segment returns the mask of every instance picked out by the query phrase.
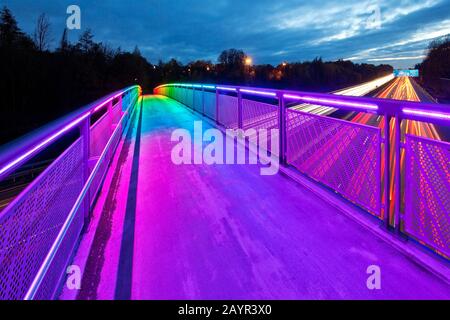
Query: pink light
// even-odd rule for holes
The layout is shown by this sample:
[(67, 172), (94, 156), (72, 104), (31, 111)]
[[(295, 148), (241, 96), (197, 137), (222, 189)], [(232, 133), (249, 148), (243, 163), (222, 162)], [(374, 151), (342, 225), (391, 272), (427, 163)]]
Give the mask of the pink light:
[(276, 97), (276, 93), (272, 92), (259, 91), (255, 90), (244, 89), (240, 89), (240, 92), (248, 93), (251, 94), (267, 96)]
[(119, 97), (120, 96), (122, 96), (123, 92), (122, 92), (118, 94), (113, 97), (108, 99), (99, 105), (94, 109), (94, 112), (96, 112), (106, 105), (107, 104), (113, 100)]
[(7, 165), (0, 169), (0, 175), (4, 173), (13, 167), (29, 157), (35, 153), (54, 140), (61, 135), (74, 127), (89, 116), (92, 112), (88, 112), (73, 121), (60, 130), (43, 141), (19, 157), (7, 164)]
[(403, 107), (402, 112), (406, 114), (418, 115), (422, 116), (435, 118), (447, 120), (450, 120), (450, 114), (444, 113), (433, 112), (427, 111), (423, 111), (406, 108), (404, 108)]
[(94, 109), (94, 112), (96, 112), (106, 105), (108, 103), (114, 99), (112, 98), (109, 99), (105, 101), (99, 105)]
[(316, 103), (319, 104), (323, 103), (327, 105), (344, 106), (374, 110), (378, 110), (378, 106), (370, 104), (361, 103), (353, 102), (349, 102), (340, 100), (328, 99), (317, 98), (305, 96), (292, 95), (288, 94), (284, 94), (284, 98), (296, 100), (300, 100), (312, 103)]

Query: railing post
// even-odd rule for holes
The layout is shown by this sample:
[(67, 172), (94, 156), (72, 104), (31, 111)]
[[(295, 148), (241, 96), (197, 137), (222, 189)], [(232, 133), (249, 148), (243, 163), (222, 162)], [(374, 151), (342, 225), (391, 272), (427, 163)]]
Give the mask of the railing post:
[(201, 108), (202, 112), (201, 112), (204, 117), (205, 115), (204, 109), (205, 107), (205, 91), (203, 85), (202, 88), (202, 110)]
[(396, 159), (394, 171), (395, 179), (395, 206), (394, 217), (395, 229), (399, 234), (401, 231), (401, 172), (401, 152), (402, 144), (401, 123), (402, 119), (397, 115), (395, 118), (394, 137), (395, 135), (395, 157)]
[(281, 92), (278, 96), (279, 104), (278, 112), (279, 132), (279, 160), (280, 164), (285, 164), (287, 163), (286, 156), (287, 138), (286, 117), (286, 109), (284, 97), (282, 93)]
[(195, 99), (196, 89), (193, 85), (192, 90), (192, 110), (195, 111)]
[(114, 120), (113, 115), (113, 100), (111, 100), (107, 105), (107, 114), (110, 130), (110, 135), (113, 131)]
[[(89, 162), (90, 156), (90, 116), (89, 116), (81, 122), (80, 127), (80, 136), (82, 141), (83, 149), (83, 185), (88, 181), (90, 174)], [(85, 223), (88, 223), (90, 216), (90, 192), (87, 192), (86, 196), (85, 196), (83, 208), (84, 208), (84, 216)]]
[(384, 159), (385, 163), (384, 172), (384, 196), (385, 200), (384, 207), (384, 222), (387, 229), (390, 225), (390, 122), (391, 118), (388, 114), (384, 114), (384, 119), (385, 123), (384, 128)]
[(239, 129), (243, 129), (243, 117), (242, 98), (242, 94), (239, 87), (238, 89), (237, 87), (237, 91), (238, 107), (238, 127)]
[(216, 113), (216, 124), (220, 124), (219, 119), (219, 88), (218, 90), (216, 86), (216, 107), (215, 105)]

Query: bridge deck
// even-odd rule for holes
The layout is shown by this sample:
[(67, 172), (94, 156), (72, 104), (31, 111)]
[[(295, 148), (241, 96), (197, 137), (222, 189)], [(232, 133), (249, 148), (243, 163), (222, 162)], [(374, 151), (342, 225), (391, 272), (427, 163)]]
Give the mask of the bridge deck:
[[(449, 287), (317, 196), (284, 175), (260, 176), (258, 166), (243, 165), (211, 166), (204, 165), (178, 166), (172, 164), (170, 156), (172, 145), (170, 136), (174, 128), (192, 128), (197, 116), (168, 98), (151, 96), (145, 98), (143, 107), (113, 163), (115, 167), (106, 179), (106, 187), (100, 196), (91, 225), (81, 244), (74, 262), (85, 266), (81, 290), (76, 297), (80, 299), (110, 299), (114, 298), (155, 299), (232, 299), (373, 298), (450, 298)], [(369, 291), (366, 286), (367, 266), (380, 265), (382, 274), (382, 290)], [(72, 293), (65, 290), (61, 298), (68, 298)]]

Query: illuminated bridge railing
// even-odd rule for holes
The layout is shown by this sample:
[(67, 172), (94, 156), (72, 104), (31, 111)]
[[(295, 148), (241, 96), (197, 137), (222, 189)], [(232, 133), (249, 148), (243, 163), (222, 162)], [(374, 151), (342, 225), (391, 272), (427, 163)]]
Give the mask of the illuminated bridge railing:
[[(389, 229), (394, 229), (425, 245), (448, 259), (450, 254), (450, 143), (407, 134), (401, 131), (402, 121), (417, 121), (432, 124), (449, 131), (450, 117), (450, 106), (411, 102), (270, 89), (230, 86), (194, 84), (168, 84), (155, 88), (154, 93), (172, 98), (214, 121), (219, 127), (237, 129), (279, 129), (280, 162), (297, 170), (334, 191), (383, 221)], [(366, 114), (372, 117), (374, 125), (363, 124), (350, 120), (342, 120), (337, 117), (320, 115), (302, 111), (298, 106), (305, 103), (331, 108), (352, 114)]]
[(0, 300), (11, 299), (51, 299), (56, 298), (66, 275), (66, 270), (78, 243), (84, 224), (88, 221), (91, 210), (117, 145), (120, 140), (135, 109), (141, 90), (137, 85), (112, 94), (79, 110), (71, 115), (57, 121), (23, 140), (14, 142), (4, 148), (0, 155), (0, 180), (6, 179), (28, 163), (50, 154), (57, 154), (51, 164), (28, 185), (0, 214)]

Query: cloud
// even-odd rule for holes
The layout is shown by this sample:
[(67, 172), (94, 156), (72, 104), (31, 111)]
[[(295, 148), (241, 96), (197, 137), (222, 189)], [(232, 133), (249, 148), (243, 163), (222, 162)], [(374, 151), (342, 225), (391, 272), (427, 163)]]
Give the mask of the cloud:
[[(185, 63), (195, 59), (208, 59), (215, 60), (222, 50), (232, 47), (242, 49), (251, 55), (256, 63), (268, 63), (277, 64), (282, 60), (295, 61), (310, 60), (317, 56), (329, 59), (346, 58), (361, 62), (389, 61), (380, 59), (395, 58), (389, 62), (408, 63), (407, 57), (420, 58), (431, 40), (450, 32), (450, 0), (362, 0), (358, 1), (340, 0), (286, 0), (282, 2), (270, 0), (249, 1), (233, 0), (201, 0), (191, 1), (173, 0), (169, 1), (159, 0), (114, 0), (93, 2), (88, 0), (77, 0), (82, 12), (82, 28), (90, 27), (94, 32), (96, 40), (131, 51), (136, 44), (153, 63), (160, 59), (167, 60), (173, 57)], [(65, 23), (67, 6), (73, 1), (0, 0), (0, 5), (8, 5), (17, 17), (22, 28), (29, 33), (33, 32), (35, 21), (40, 13), (45, 12), (50, 16), (55, 40), (60, 38)], [(70, 39), (75, 42), (80, 32), (70, 32)]]

